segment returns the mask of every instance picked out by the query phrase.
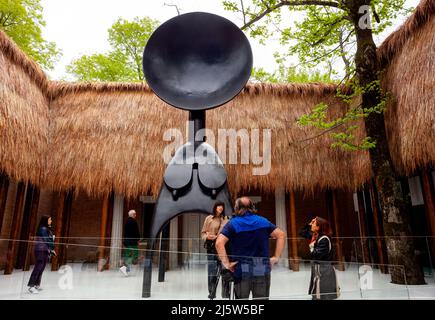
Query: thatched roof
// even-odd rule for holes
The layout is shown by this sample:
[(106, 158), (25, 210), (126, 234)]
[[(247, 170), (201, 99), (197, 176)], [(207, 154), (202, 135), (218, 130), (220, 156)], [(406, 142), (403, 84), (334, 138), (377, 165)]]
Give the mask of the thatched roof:
[(391, 93), (392, 99), (387, 107), (386, 116), (386, 125), (390, 147), (397, 170), (403, 174), (409, 175), (419, 167), (435, 163), (435, 36), (435, 0), (423, 0), (409, 19), (394, 33), (389, 36), (379, 48), (379, 59), (384, 67), (383, 86), (385, 90)]
[(47, 138), (48, 126), (48, 100), (43, 93), (47, 87), (47, 81), (44, 74), (37, 65), (21, 52), (13, 42), (0, 31), (0, 171), (2, 170), (15, 179), (25, 179), (39, 184), (45, 174), (46, 157), (48, 144)]
[[(168, 142), (163, 140), (163, 131), (174, 127), (185, 133), (185, 123), (188, 113), (166, 105), (143, 85), (75, 85), (58, 83), (53, 86), (53, 96), (50, 108), (51, 121), (50, 142), (50, 156), (48, 160), (47, 177), (49, 185), (62, 189), (74, 184), (91, 193), (114, 191), (125, 194), (138, 194), (142, 192), (158, 193), (166, 165), (161, 155)], [(307, 143), (288, 143), (300, 141), (316, 133), (312, 130), (298, 127), (294, 122), (297, 117), (307, 112), (316, 104), (326, 100), (340, 107), (334, 97), (335, 86), (322, 84), (298, 85), (277, 85), (249, 84), (237, 98), (224, 106), (207, 112), (207, 127), (213, 130), (217, 138), (217, 128), (249, 129), (272, 129), (272, 169), (269, 175), (255, 176), (251, 173), (254, 165), (226, 165), (231, 189), (235, 193), (241, 188), (257, 187), (264, 190), (273, 190), (275, 185), (282, 184), (288, 188), (341, 187), (356, 188), (370, 177), (368, 157), (363, 153), (351, 153), (330, 149), (326, 136)]]
[[(48, 81), (38, 66), (29, 60), (4, 34), (0, 32), (0, 169), (16, 179), (24, 179), (59, 191), (73, 187), (95, 195), (105, 194), (111, 191), (131, 196), (147, 193), (157, 194), (165, 167), (162, 157), (163, 149), (170, 143), (163, 140), (163, 132), (169, 128), (179, 128), (184, 134), (187, 112), (170, 107), (157, 98), (145, 84), (115, 83), (65, 83)], [(239, 96), (224, 106), (207, 112), (207, 126), (216, 133), (218, 128), (272, 129), (272, 170), (268, 175), (254, 176), (251, 169), (260, 165), (226, 165), (231, 191), (235, 193), (242, 188), (256, 188), (266, 191), (273, 190), (277, 184), (284, 185), (287, 189), (340, 188), (355, 189), (372, 177), (367, 152), (347, 152), (329, 149), (329, 139), (325, 136), (303, 142), (299, 142), (317, 134), (316, 130), (298, 127), (294, 120), (320, 102), (330, 102), (333, 113), (343, 113), (345, 107), (334, 98), (335, 86), (328, 84), (248, 84)], [(398, 169), (408, 173), (420, 165), (427, 165), (435, 160), (433, 129), (434, 118), (433, 79), (433, 14), (421, 14), (434, 8), (430, 1), (423, 1), (416, 12), (394, 36), (389, 37), (379, 50), (380, 61), (389, 64), (384, 80), (385, 87), (393, 93), (394, 102), (387, 111), (386, 119), (393, 159)], [(358, 134), (363, 135), (363, 124)]]

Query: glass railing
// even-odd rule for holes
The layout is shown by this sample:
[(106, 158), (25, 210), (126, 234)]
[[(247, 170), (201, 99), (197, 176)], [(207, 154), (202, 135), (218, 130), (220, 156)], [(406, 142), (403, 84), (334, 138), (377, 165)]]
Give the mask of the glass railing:
[[(35, 267), (36, 258), (34, 252), (34, 241), (17, 241), (0, 239), (0, 299), (142, 299), (144, 287), (144, 270), (151, 270), (150, 292), (149, 299), (182, 300), (209, 300), (209, 286), (208, 261), (215, 256), (206, 254), (202, 239), (155, 239), (155, 246), (150, 248), (151, 239), (142, 240), (137, 249), (131, 250), (130, 272), (126, 275), (120, 270), (124, 260), (125, 248), (110, 245), (118, 242), (122, 239), (107, 239), (102, 243), (99, 238), (70, 238), (56, 240), (57, 256), (50, 259), (42, 274), (39, 290), (35, 293), (30, 293), (28, 285)], [(348, 238), (340, 238), (340, 244), (347, 255), (332, 262), (340, 290), (339, 299), (435, 299), (435, 281), (432, 270), (426, 269), (425, 277), (426, 285), (409, 285), (403, 265), (382, 264), (366, 259), (362, 261), (356, 260), (362, 253), (355, 249), (353, 254), (346, 246), (355, 246), (362, 239)], [(305, 257), (305, 250), (308, 245), (305, 239), (288, 239), (287, 244), (300, 246), (297, 259), (290, 257), (283, 257), (272, 267), (270, 285), (269, 300), (312, 299), (309, 288), (315, 262)], [(210, 281), (217, 300), (234, 298), (240, 289), (226, 272), (222, 273), (218, 270), (212, 270)], [(240, 269), (249, 270), (249, 257), (233, 257), (231, 259), (247, 261)], [(391, 282), (391, 273), (393, 269), (396, 277), (403, 279), (405, 284), (396, 284)], [(271, 239), (270, 248), (272, 253), (275, 243)], [(222, 278), (226, 289), (222, 295)], [(152, 269), (145, 268), (150, 260)], [(261, 272), (261, 264), (257, 264), (257, 271)], [(10, 256), (14, 250), (14, 259)], [(320, 292), (321, 298), (325, 292)]]

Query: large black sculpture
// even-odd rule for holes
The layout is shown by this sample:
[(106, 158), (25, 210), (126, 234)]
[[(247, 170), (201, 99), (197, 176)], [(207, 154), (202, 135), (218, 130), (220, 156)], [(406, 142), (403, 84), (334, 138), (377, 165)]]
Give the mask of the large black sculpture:
[(233, 99), (242, 89), (250, 77), (252, 65), (252, 53), (249, 42), (241, 30), (230, 21), (214, 14), (194, 12), (175, 17), (161, 25), (151, 36), (144, 51), (143, 60), (143, 69), (147, 82), (156, 95), (172, 106), (189, 111), (189, 119), (192, 125), (189, 131), (189, 141), (177, 150), (165, 172), (164, 179), (156, 204), (151, 223), (150, 235), (151, 240), (145, 261), (142, 297), (150, 297), (151, 287), (152, 254), (156, 237), (170, 220), (180, 214), (188, 212), (196, 212), (210, 214), (214, 202), (218, 200), (225, 202), (226, 215), (230, 215), (232, 211), (231, 200), (227, 183), (227, 176), (222, 163), (214, 149), (203, 140), (200, 130), (205, 128), (205, 110), (217, 107)]

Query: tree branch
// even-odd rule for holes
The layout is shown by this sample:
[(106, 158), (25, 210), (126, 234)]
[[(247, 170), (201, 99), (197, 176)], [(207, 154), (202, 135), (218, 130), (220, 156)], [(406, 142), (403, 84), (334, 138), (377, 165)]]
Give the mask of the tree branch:
[(240, 0), (241, 6), (241, 10), (243, 17), (243, 21), (245, 25), (246, 23), (246, 12), (245, 12), (243, 0)]
[(380, 23), (380, 18), (377, 12), (376, 11), (375, 7), (376, 6), (372, 5), (372, 9), (374, 17), (377, 23)]
[(289, 145), (295, 144), (302, 143), (309, 140), (313, 140), (324, 135), (329, 132), (332, 131), (337, 128), (343, 125), (344, 125), (344, 123), (340, 123), (328, 129), (323, 131), (316, 135), (305, 139), (293, 142), (290, 142)]
[[(330, 128), (323, 131), (316, 135), (309, 137), (305, 139), (293, 142), (289, 142), (289, 146), (293, 145), (291, 144), (296, 144), (301, 143), (318, 138), (326, 134), (343, 125), (348, 123), (348, 121), (344, 121), (337, 124)], [(356, 107), (351, 109), (354, 110), (359, 107), (361, 107), (361, 105), (359, 105)]]
[(270, 13), (284, 6), (297, 6), (310, 5), (325, 6), (330, 7), (339, 8), (339, 3), (331, 1), (313, 0), (304, 0), (299, 1), (282, 1), (277, 4), (274, 6), (265, 8), (267, 9), (260, 13), (254, 18), (242, 26), (241, 29), (244, 30), (248, 28), (255, 23)]
[(326, 40), (327, 36), (329, 36), (334, 29), (335, 25), (336, 25), (344, 20), (344, 19), (345, 18), (341, 17), (329, 25), (330, 26), (329, 28), (322, 36), (319, 40), (312, 44), (312, 46), (316, 46), (320, 44)]
[(18, 23), (14, 21), (13, 22), (13, 18), (8, 24), (8, 21), (12, 15), (12, 13), (8, 13), (6, 14), (2, 12), (0, 18), (0, 25), (7, 27), (12, 25), (16, 25)]
[(349, 69), (350, 71), (350, 62), (347, 58), (345, 53), (344, 42), (345, 42), (343, 39), (343, 32), (342, 28), (339, 32), (339, 42), (341, 57), (344, 63), (346, 68), (346, 73)]
[(170, 4), (164, 3), (164, 7), (165, 6), (175, 7), (177, 12), (177, 15), (180, 15), (180, 11), (177, 5), (175, 4)]
[[(329, 51), (327, 51), (323, 54), (320, 56), (316, 57), (311, 60), (305, 62), (305, 64), (314, 62), (318, 61), (323, 58), (336, 51), (340, 48), (340, 45), (338, 45), (338, 46)], [(347, 41), (352, 33), (351, 31), (349, 34), (344, 41), (344, 42)], [(298, 66), (302, 64), (303, 63), (300, 63), (295, 66)]]

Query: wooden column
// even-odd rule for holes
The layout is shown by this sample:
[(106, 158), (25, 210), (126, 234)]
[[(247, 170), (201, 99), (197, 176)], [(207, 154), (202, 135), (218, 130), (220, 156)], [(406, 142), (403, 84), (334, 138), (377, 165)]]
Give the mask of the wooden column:
[(170, 229), (169, 239), (170, 237), (169, 248), (170, 253), (169, 256), (169, 269), (175, 269), (178, 265), (178, 256), (176, 252), (178, 248), (178, 237), (179, 239), (178, 230), (178, 217), (176, 217), (172, 219), (171, 218), (169, 230)]
[(36, 186), (33, 191), (32, 201), (31, 206), (31, 211), (30, 215), (28, 239), (26, 251), (24, 264), (23, 271), (28, 271), (30, 268), (30, 260), (35, 237), (36, 235), (36, 230), (38, 221), (37, 220), (38, 211), (40, 195), (40, 189)]
[(20, 240), (18, 244), (17, 254), (17, 258), (15, 262), (15, 269), (23, 269), (26, 260), (28, 241), (29, 239), (31, 214), (32, 208), (33, 194), (35, 190), (35, 185), (34, 187), (31, 183), (27, 183), (26, 198), (24, 203), (23, 220), (21, 221), (21, 225)]
[[(274, 196), (275, 200), (275, 225), (285, 232), (287, 238), (288, 231), (287, 224), (286, 199), (286, 194), (284, 186), (280, 185), (275, 188), (275, 192)], [(284, 261), (283, 265), (289, 268), (289, 264), (288, 245), (286, 240), (286, 242), (281, 256), (280, 263)]]
[(110, 267), (115, 268), (119, 267), (119, 263), (121, 259), (122, 245), (123, 221), (124, 199), (123, 195), (115, 194), (113, 202), (113, 210), (112, 227), (111, 236), (110, 261)]
[(100, 237), (98, 253), (98, 266), (97, 270), (99, 271), (103, 271), (106, 263), (103, 259), (105, 258), (106, 231), (108, 222), (109, 202), (109, 196), (107, 195), (108, 196), (104, 196), (102, 205), (101, 218), (100, 233)]
[(63, 217), (64, 211), (65, 201), (67, 194), (66, 192), (61, 192), (58, 197), (58, 201), (55, 216), (53, 223), (54, 223), (55, 228), (54, 232), (55, 238), (54, 250), (58, 255), (52, 258), (51, 265), (51, 270), (56, 272), (59, 268), (60, 262), (59, 256), (61, 247), (63, 245), (62, 242), (65, 239), (61, 239), (62, 234), (63, 222)]
[(358, 209), (358, 216), (359, 224), (360, 238), (360, 242), (362, 253), (362, 260), (363, 264), (370, 263), (370, 255), (369, 253), (367, 240), (368, 232), (366, 222), (366, 212), (364, 204), (364, 200), (363, 195), (361, 191), (357, 191)]
[(106, 226), (105, 237), (105, 245), (104, 256), (106, 260), (106, 263), (104, 267), (104, 270), (109, 270), (110, 268), (110, 250), (111, 244), (112, 224), (113, 220), (114, 200), (114, 194), (113, 192), (109, 194), (108, 205), (108, 213)]
[(9, 188), (9, 180), (7, 176), (1, 173), (0, 178), (0, 233), (1, 233), (3, 222), (6, 206), (7, 197)]
[(387, 265), (386, 251), (385, 244), (385, 238), (383, 235), (382, 221), (380, 218), (377, 193), (374, 188), (373, 183), (369, 188), (371, 204), (375, 229), (376, 237), (376, 243), (378, 254), (379, 259), (380, 269), (382, 273), (389, 273)]
[(339, 210), (337, 196), (338, 192), (334, 189), (332, 192), (331, 190), (332, 210), (333, 221), (335, 232), (334, 236), (336, 239), (336, 250), (338, 262), (337, 266), (340, 271), (344, 271), (345, 269), (344, 263), (345, 259), (344, 260), (342, 245), (342, 241), (340, 238), (341, 234), (339, 214)]
[(296, 222), (296, 215), (295, 196), (295, 192), (291, 191), (289, 194), (289, 205), (290, 217), (289, 221), (290, 227), (290, 241), (289, 246), (290, 266), (293, 271), (299, 271), (299, 267), (298, 244), (298, 236)]
[(430, 230), (432, 238), (430, 239), (433, 240), (428, 242), (430, 243), (431, 257), (433, 262), (435, 265), (435, 200), (434, 185), (432, 179), (431, 172), (428, 170), (421, 170), (421, 178), (423, 195), (425, 211), (428, 228)]
[(66, 264), (67, 260), (68, 246), (70, 229), (71, 219), (72, 204), (74, 195), (74, 191), (69, 191), (66, 193), (65, 200), (63, 209), (62, 222), (62, 229), (60, 235), (62, 245), (59, 247), (58, 258), (58, 262), (60, 266)]
[(25, 200), (25, 196), (26, 186), (23, 182), (18, 182), (17, 189), (15, 205), (13, 217), (9, 239), (11, 239), (8, 244), (7, 258), (5, 267), (4, 274), (11, 274), (13, 271), (16, 253), (18, 245), (17, 239), (19, 241), (20, 229), (21, 225), (23, 216), (23, 209)]

